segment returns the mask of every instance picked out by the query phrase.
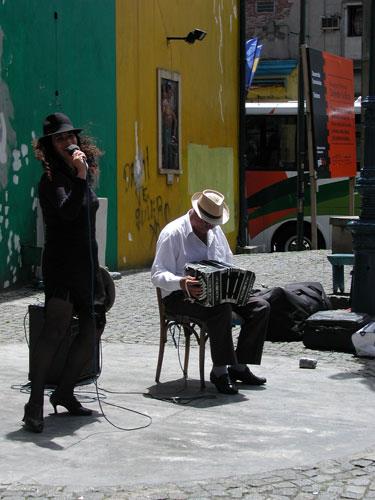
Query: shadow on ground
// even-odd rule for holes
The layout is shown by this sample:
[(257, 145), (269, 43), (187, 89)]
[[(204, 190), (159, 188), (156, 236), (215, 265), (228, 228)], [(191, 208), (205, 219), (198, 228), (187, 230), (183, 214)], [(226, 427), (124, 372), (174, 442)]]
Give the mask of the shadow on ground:
[(27, 442), (31, 442), (42, 448), (46, 448), (57, 451), (62, 451), (67, 448), (55, 442), (54, 439), (74, 436), (79, 429), (99, 421), (100, 413), (94, 411), (91, 416), (80, 417), (76, 416), (74, 417), (69, 415), (68, 412), (47, 415), (44, 419), (44, 429), (43, 433), (35, 433), (27, 431), (22, 427), (22, 422), (20, 429), (6, 434), (5, 438), (12, 441)]
[(182, 378), (162, 383), (158, 383), (147, 388), (147, 392), (143, 396), (174, 404), (183, 405), (187, 405), (191, 407), (206, 408), (242, 402), (248, 399), (245, 394), (239, 393), (236, 395), (227, 395), (218, 393), (212, 384), (207, 384), (206, 388), (202, 390), (200, 386), (200, 381), (192, 379), (187, 381)]

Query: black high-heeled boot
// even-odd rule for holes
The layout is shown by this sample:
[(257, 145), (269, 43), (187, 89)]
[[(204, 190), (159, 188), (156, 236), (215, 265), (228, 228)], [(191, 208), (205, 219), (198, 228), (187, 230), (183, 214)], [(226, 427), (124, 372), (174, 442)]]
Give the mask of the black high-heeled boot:
[(89, 416), (92, 414), (92, 410), (84, 407), (81, 404), (74, 396), (66, 397), (62, 397), (64, 396), (59, 397), (57, 393), (52, 393), (50, 397), (50, 402), (54, 409), (55, 415), (57, 412), (57, 406), (62, 406), (66, 408), (71, 415), (78, 416)]
[(25, 411), (24, 416), (22, 420), (24, 422), (24, 426), (25, 430), (36, 433), (41, 433), (44, 427), (43, 412), (43, 406), (29, 401), (29, 402), (25, 404), (24, 411)]

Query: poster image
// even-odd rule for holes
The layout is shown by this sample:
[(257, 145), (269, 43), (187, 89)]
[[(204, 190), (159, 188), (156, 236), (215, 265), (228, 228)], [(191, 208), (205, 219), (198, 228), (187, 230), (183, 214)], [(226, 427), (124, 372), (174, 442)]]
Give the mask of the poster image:
[(180, 101), (181, 97), (180, 76), (178, 73), (167, 71), (162, 69), (158, 69), (158, 164), (160, 173), (181, 173), (181, 138), (180, 115)]

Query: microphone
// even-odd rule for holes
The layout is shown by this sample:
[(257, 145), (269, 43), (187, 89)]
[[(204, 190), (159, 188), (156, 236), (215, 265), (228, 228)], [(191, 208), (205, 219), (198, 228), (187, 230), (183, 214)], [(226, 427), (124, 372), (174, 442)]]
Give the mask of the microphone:
[[(71, 144), (65, 148), (65, 152), (66, 151), (71, 155), (73, 155), (74, 152), (78, 150), (80, 150), (79, 146), (75, 144)], [(86, 159), (83, 159), (83, 161), (86, 167), (86, 169), (88, 169), (88, 165)]]
[(74, 151), (79, 150), (80, 150), (79, 146), (75, 144), (73, 144), (69, 145), (69, 146), (65, 148), (65, 152), (66, 151), (71, 155), (73, 155)]

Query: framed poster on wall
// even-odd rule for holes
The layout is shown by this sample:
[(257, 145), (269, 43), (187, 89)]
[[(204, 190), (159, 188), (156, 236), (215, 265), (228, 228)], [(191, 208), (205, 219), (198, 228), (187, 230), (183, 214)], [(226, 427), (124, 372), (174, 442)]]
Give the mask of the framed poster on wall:
[(180, 119), (181, 97), (181, 78), (178, 73), (161, 69), (158, 69), (158, 164), (159, 172), (163, 174), (182, 173), (181, 160), (181, 126)]

